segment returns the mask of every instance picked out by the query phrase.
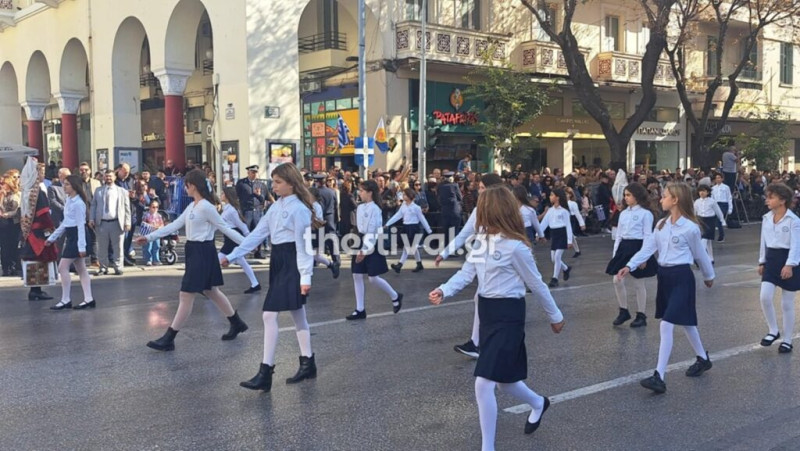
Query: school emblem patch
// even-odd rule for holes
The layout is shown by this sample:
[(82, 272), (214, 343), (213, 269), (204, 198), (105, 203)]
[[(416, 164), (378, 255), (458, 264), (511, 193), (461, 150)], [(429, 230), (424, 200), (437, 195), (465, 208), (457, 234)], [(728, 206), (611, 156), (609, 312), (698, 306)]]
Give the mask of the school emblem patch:
[(282, 216), (284, 219), (288, 218), (289, 214), (287, 211), (283, 211), (285, 212), (282, 212)]
[(671, 243), (677, 244), (679, 241), (679, 239), (676, 235), (675, 237), (672, 237), (671, 241), (673, 242)]
[(501, 251), (495, 251), (492, 256), (494, 260), (498, 261), (501, 259), (502, 255), (500, 252)]
[(789, 232), (789, 228), (788, 226), (784, 226), (782, 229), (782, 232), (787, 233), (785, 232)]

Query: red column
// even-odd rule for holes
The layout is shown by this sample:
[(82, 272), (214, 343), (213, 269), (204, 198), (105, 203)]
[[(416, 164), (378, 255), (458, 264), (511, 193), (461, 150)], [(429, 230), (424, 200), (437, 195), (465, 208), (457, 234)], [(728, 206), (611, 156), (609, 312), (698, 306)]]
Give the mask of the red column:
[(28, 130), (27, 128), (28, 136), (28, 142), (30, 147), (35, 148), (39, 150), (39, 161), (46, 164), (48, 163), (44, 161), (43, 142), (43, 133), (42, 120), (27, 120)]
[(77, 169), (78, 165), (78, 147), (77, 124), (77, 118), (76, 114), (72, 114), (62, 113), (61, 119), (62, 135), (62, 166), (73, 171)]
[(176, 167), (182, 169), (186, 167), (185, 156), (184, 115), (183, 107), (184, 103), (183, 96), (179, 95), (165, 95), (165, 119), (166, 159), (173, 161)]

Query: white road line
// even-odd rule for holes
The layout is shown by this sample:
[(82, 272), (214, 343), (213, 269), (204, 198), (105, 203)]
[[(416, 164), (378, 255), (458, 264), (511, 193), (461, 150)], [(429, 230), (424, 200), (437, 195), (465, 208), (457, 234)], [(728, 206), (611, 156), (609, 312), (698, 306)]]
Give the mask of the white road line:
[[(637, 382), (652, 375), (654, 370), (650, 369), (641, 372), (573, 390), (549, 397), (551, 404), (567, 401), (601, 392)], [(710, 357), (713, 362), (722, 360), (742, 354), (754, 351), (762, 348), (761, 344), (751, 344), (732, 348), (714, 353), (710, 353)], [(667, 373), (677, 370), (682, 370), (688, 367), (696, 361), (693, 359), (675, 363), (667, 366)], [(530, 412), (531, 408), (528, 404), (521, 404), (504, 409), (504, 412), (515, 414)], [(800, 338), (800, 333), (792, 337), (795, 339)]]
[(755, 283), (756, 283), (756, 286), (760, 286), (761, 278), (757, 278), (759, 279), (753, 279), (736, 282), (734, 282), (722, 284), (722, 286), (726, 287), (745, 286)]

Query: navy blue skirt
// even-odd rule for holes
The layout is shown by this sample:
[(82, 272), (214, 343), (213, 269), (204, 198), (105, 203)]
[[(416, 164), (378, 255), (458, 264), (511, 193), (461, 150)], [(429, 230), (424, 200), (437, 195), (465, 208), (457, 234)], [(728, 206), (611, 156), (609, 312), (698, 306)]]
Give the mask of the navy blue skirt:
[(180, 291), (191, 293), (201, 293), (216, 287), (223, 285), (223, 280), (222, 273), (216, 249), (213, 240), (200, 242), (198, 241), (187, 241), (185, 245), (185, 272), (182, 281)]
[(697, 326), (695, 277), (689, 265), (679, 265), (670, 267), (660, 266), (658, 270), (657, 281), (656, 308), (655, 318), (664, 320), (676, 325)]
[[(405, 239), (408, 244), (411, 245), (414, 243), (414, 239), (419, 235), (421, 235), (421, 226), (418, 222), (417, 224), (404, 224), (402, 228), (402, 232)], [(401, 246), (402, 245), (406, 244), (401, 242)]]
[(536, 238), (536, 234), (534, 226), (530, 226), (525, 228), (527, 236), (532, 245), (535, 243)]
[(764, 268), (762, 278), (762, 282), (767, 282), (779, 287), (784, 290), (794, 292), (800, 290), (800, 267), (793, 267), (792, 278), (786, 279), (782, 279), (780, 275), (782, 269), (785, 265), (788, 257), (789, 249), (767, 248), (766, 252)]
[(556, 228), (550, 227), (551, 250), (560, 250), (567, 249), (569, 243), (567, 241), (567, 232), (566, 227)]
[(716, 224), (718, 219), (715, 215), (710, 217), (697, 217), (702, 223), (700, 226), (702, 234), (701, 239), (714, 240), (715, 236), (715, 232)]
[(77, 227), (66, 227), (64, 234), (65, 238), (62, 251), (61, 257), (70, 259), (79, 258), (78, 239), (78, 231)]
[[(385, 255), (382, 255), (379, 251), (381, 244), (381, 240), (379, 237), (373, 250), (370, 254), (365, 255), (365, 258), (359, 263), (356, 262), (357, 253), (351, 257), (351, 270), (353, 274), (366, 274), (370, 277), (379, 276), (388, 272), (388, 267)], [(360, 240), (363, 244), (364, 235), (359, 233)]]
[(480, 322), (480, 352), (474, 372), (474, 376), (501, 383), (513, 383), (527, 378), (527, 355), (524, 341), (525, 337), (525, 321), (526, 307), (524, 298), (485, 298), (479, 295), (478, 310)]
[(262, 310), (276, 312), (298, 310), (306, 304), (307, 296), (300, 293), (300, 274), (297, 265), (296, 247), (294, 242), (271, 244), (269, 279), (269, 286)]
[[(614, 276), (622, 269), (641, 248), (643, 244), (643, 240), (623, 239), (620, 243), (614, 256), (609, 262), (606, 269), (606, 274)], [(655, 276), (659, 268), (657, 260), (654, 256), (650, 256), (644, 269), (636, 269), (630, 273), (635, 278), (646, 278)]]
[(232, 240), (226, 236), (224, 236), (224, 242), (222, 247), (219, 252), (225, 255), (227, 255), (231, 253), (237, 246), (237, 244)]

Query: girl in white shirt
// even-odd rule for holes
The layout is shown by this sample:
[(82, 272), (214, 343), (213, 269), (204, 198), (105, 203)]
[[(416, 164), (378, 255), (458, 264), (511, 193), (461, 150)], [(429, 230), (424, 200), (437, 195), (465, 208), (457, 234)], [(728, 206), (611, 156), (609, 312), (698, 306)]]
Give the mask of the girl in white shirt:
[(62, 296), (60, 301), (50, 309), (59, 310), (72, 308), (70, 293), (71, 278), (69, 268), (73, 263), (79, 276), (85, 300), (74, 309), (96, 308), (96, 304), (93, 298), (90, 279), (84, 259), (86, 255), (86, 211), (87, 199), (81, 179), (77, 176), (71, 175), (66, 177), (63, 188), (68, 198), (64, 208), (64, 218), (60, 225), (47, 239), (46, 245), (50, 246), (62, 236), (66, 234), (60, 261), (58, 266), (62, 288)]
[(565, 281), (569, 280), (571, 268), (562, 261), (564, 251), (568, 248), (572, 247), (573, 235), (570, 219), (570, 213), (566, 208), (568, 203), (565, 191), (559, 188), (553, 190), (550, 195), (550, 202), (552, 206), (546, 212), (541, 222), (542, 233), (540, 235), (540, 240), (544, 240), (544, 230), (550, 227), (551, 249), (551, 260), (554, 264), (553, 275), (548, 287), (557, 287), (559, 275), (563, 269)]
[(170, 224), (136, 240), (137, 244), (144, 244), (175, 233), (185, 226), (186, 231), (185, 257), (186, 263), (179, 296), (179, 305), (171, 325), (161, 338), (147, 343), (148, 347), (162, 351), (174, 351), (174, 338), (190, 315), (196, 294), (201, 293), (213, 301), (218, 308), (230, 321), (230, 331), (222, 336), (222, 340), (232, 340), (240, 333), (246, 331), (248, 327), (239, 317), (226, 296), (219, 288), (224, 284), (214, 240), (215, 229), (220, 231), (238, 244), (244, 238), (226, 223), (220, 215), (215, 206), (217, 202), (205, 173), (201, 170), (191, 170), (184, 179), (184, 185), (187, 193), (193, 200), (178, 218)]
[(478, 285), (481, 347), (475, 370), (475, 391), (479, 414), (483, 451), (494, 450), (497, 416), (496, 387), (529, 404), (533, 408), (526, 420), (525, 433), (530, 434), (539, 427), (543, 413), (548, 409), (551, 401), (530, 389), (524, 382), (527, 377), (527, 357), (525, 343), (525, 286), (531, 290), (547, 314), (553, 332), (560, 333), (564, 324), (563, 316), (542, 279), (532, 255), (531, 246), (522, 230), (522, 219), (520, 215), (508, 213), (517, 209), (519, 204), (511, 192), (502, 185), (486, 189), (478, 198), (476, 226), (480, 232), (462, 269), (446, 283), (430, 292), (429, 299), (433, 304), (440, 304), (445, 297), (452, 297), (478, 277)]
[(662, 209), (671, 213), (668, 217), (659, 221), (653, 233), (646, 238), (642, 247), (618, 273), (618, 277), (622, 278), (643, 263), (657, 251), (659, 266), (655, 317), (662, 320), (660, 326), (660, 343), (657, 367), (653, 375), (641, 381), (642, 386), (658, 393), (664, 393), (666, 389), (664, 378), (672, 348), (674, 325), (682, 325), (687, 337), (697, 356), (696, 361), (685, 373), (687, 377), (696, 377), (701, 375), (712, 367), (708, 354), (703, 347), (697, 327), (695, 278), (690, 266), (696, 260), (703, 274), (706, 287), (711, 287), (715, 276), (711, 262), (700, 241), (700, 229), (693, 211), (691, 190), (686, 183), (668, 183), (663, 192), (661, 202)]
[(398, 263), (390, 265), (399, 274), (403, 265), (407, 259), (409, 251), (413, 251), (416, 263), (416, 267), (412, 272), (419, 272), (423, 270), (419, 248), (422, 237), (420, 228), (424, 228), (426, 233), (431, 234), (432, 231), (420, 207), (413, 202), (416, 196), (415, 190), (407, 187), (403, 192), (403, 203), (396, 213), (385, 223), (385, 228), (388, 228), (399, 220), (403, 219), (403, 226), (401, 238), (403, 245), (403, 251)]
[(761, 341), (761, 346), (769, 346), (782, 335), (779, 331), (773, 302), (776, 286), (781, 288), (781, 303), (783, 315), (783, 340), (778, 349), (780, 353), (788, 353), (792, 351), (792, 343), (795, 319), (795, 292), (800, 289), (800, 272), (796, 269), (800, 261), (800, 219), (788, 208), (792, 201), (792, 190), (782, 183), (771, 183), (765, 191), (766, 204), (770, 210), (762, 219), (758, 274), (762, 277), (760, 297), (761, 306), (770, 332)]
[(369, 276), (370, 283), (388, 294), (392, 300), (394, 314), (398, 313), (402, 306), (403, 294), (395, 291), (380, 275), (385, 274), (388, 270), (385, 256), (380, 248), (381, 236), (381, 231), (383, 223), (380, 202), (380, 195), (377, 183), (373, 180), (368, 180), (361, 183), (359, 190), (359, 196), (362, 202), (357, 208), (356, 217), (356, 227), (361, 239), (361, 249), (353, 256), (351, 266), (353, 275), (356, 300), (356, 308), (350, 315), (346, 316), (346, 320), (357, 320), (366, 319), (364, 275)]
[[(245, 237), (249, 235), (249, 229), (244, 222), (240, 209), (238, 197), (235, 187), (224, 187), (221, 197), (222, 207), (221, 215), (230, 228), (238, 230)], [(233, 262), (241, 267), (250, 282), (250, 288), (244, 291), (245, 295), (261, 291), (261, 286), (246, 258), (242, 257)], [(229, 253), (236, 247), (236, 243), (228, 237), (224, 235), (224, 243), (218, 254), (218, 258), (221, 258)]]
[(528, 191), (523, 185), (518, 185), (511, 190), (520, 205), (519, 209), (522, 219), (525, 232), (528, 239), (533, 244), (537, 235), (541, 235), (543, 234), (536, 210), (531, 204), (529, 197)]
[(572, 243), (574, 252), (573, 258), (578, 258), (581, 254), (577, 241), (577, 231), (580, 230), (582, 234), (585, 230), (585, 222), (577, 203), (575, 200), (575, 195), (573, 189), (568, 186), (565, 190), (567, 194), (568, 202), (568, 209), (570, 213), (570, 220), (573, 232), (573, 239)]
[(713, 264), (714, 263), (713, 244), (715, 230), (718, 219), (723, 226), (727, 226), (724, 216), (718, 204), (713, 198), (709, 197), (711, 193), (711, 189), (706, 185), (700, 185), (697, 189), (699, 197), (694, 203), (694, 209), (698, 219), (701, 222), (702, 232), (701, 240)]

